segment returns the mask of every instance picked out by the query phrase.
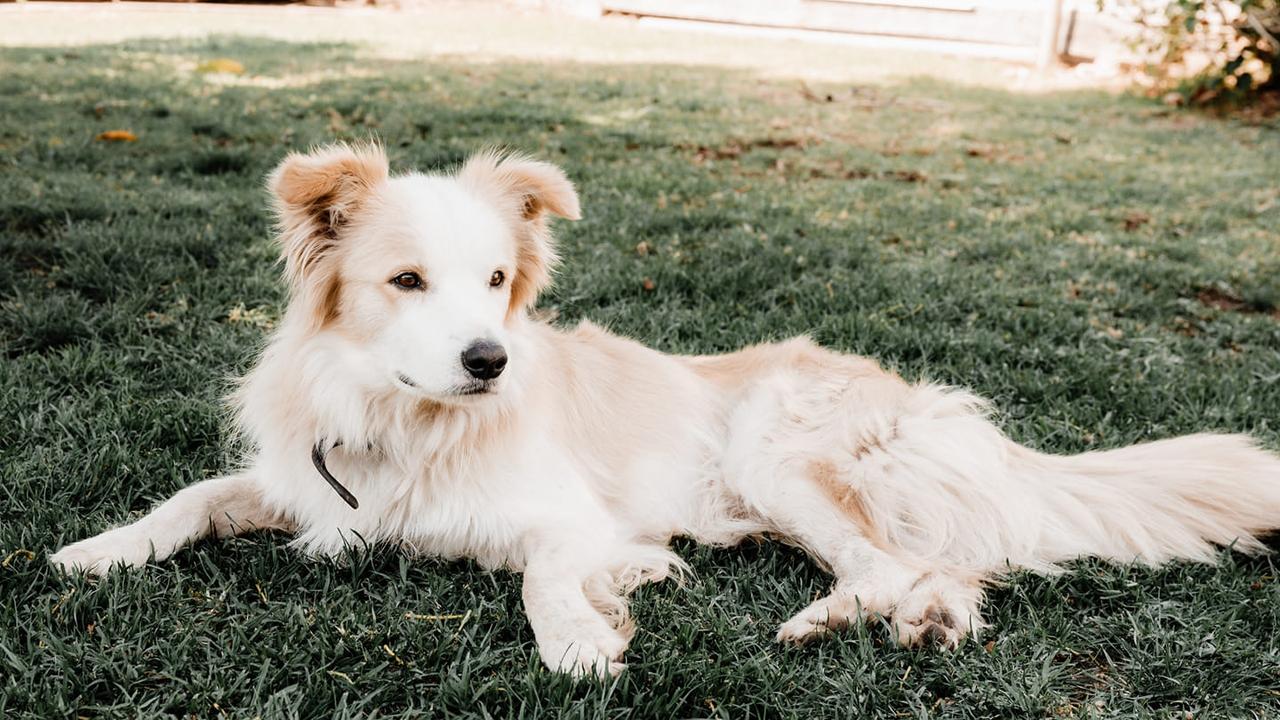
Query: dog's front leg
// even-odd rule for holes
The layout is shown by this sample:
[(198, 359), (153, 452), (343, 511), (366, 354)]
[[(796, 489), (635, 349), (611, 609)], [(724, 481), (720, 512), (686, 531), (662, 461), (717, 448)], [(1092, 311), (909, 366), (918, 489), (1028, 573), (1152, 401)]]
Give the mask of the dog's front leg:
[(134, 523), (113, 529), (65, 547), (50, 557), (51, 562), (66, 571), (78, 569), (90, 574), (103, 575), (118, 566), (138, 567), (154, 555), (156, 560), (163, 560), (185, 546), (212, 533), (218, 536), (228, 536), (258, 529), (289, 529), (292, 523), (265, 507), (259, 483), (249, 476), (238, 475), (206, 480), (185, 488)]
[(610, 624), (588, 599), (583, 586), (588, 578), (604, 564), (599, 562), (601, 545), (587, 538), (556, 538), (539, 542), (530, 551), (524, 569), (523, 596), (525, 610), (534, 633), (541, 659), (549, 668), (579, 676), (616, 676), (626, 667), (620, 660), (629, 640)]

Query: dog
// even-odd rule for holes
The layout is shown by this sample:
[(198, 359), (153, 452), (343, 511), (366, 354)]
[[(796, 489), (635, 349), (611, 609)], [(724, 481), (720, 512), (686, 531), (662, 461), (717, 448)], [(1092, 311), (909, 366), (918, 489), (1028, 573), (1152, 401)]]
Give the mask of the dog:
[(985, 627), (980, 611), (986, 584), (1015, 568), (1048, 573), (1083, 555), (1119, 562), (1215, 561), (1218, 546), (1261, 553), (1260, 535), (1280, 525), (1280, 460), (1243, 435), (1201, 434), (1074, 456), (1046, 455), (1011, 442), (988, 418), (987, 403), (965, 390), (904, 380), (868, 359), (831, 352), (803, 337), (716, 356), (667, 356), (586, 322), (567, 332), (533, 317), (530, 311), (557, 263), (550, 218), (578, 219), (579, 197), (562, 169), (522, 156), (487, 151), (470, 158), (455, 174), (390, 174), (388, 160), (378, 145), (339, 145), (287, 156), (269, 177), (289, 297), (286, 312), (256, 364), (230, 396), (238, 428), (252, 448), (241, 471), (186, 487), (138, 521), (67, 546), (50, 557), (56, 567), (99, 575), (164, 559), (200, 538), (268, 528), (294, 534), (293, 545), (308, 554), (335, 555), (354, 544), (391, 543), (417, 554), (474, 560), (484, 567), (522, 572), (522, 600), (541, 658), (549, 668), (582, 676), (617, 675), (633, 629), (625, 599), (637, 585), (686, 572), (668, 545), (676, 535), (723, 547), (764, 535), (798, 546), (835, 577), (832, 590), (780, 625), (777, 640), (802, 644), (871, 617), (887, 618), (899, 643), (953, 647)]

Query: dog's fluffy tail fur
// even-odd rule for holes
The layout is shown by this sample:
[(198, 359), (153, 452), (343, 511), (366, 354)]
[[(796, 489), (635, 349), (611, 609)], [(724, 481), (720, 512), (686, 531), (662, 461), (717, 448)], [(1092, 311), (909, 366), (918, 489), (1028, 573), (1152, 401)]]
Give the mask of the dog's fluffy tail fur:
[(1280, 526), (1280, 458), (1257, 447), (1251, 438), (1241, 435), (1199, 434), (1072, 456), (1045, 455), (1010, 443), (1007, 456), (1012, 476), (1042, 492), (1044, 523), (1037, 561), (1051, 564), (1078, 556), (1090, 555), (1117, 561), (1155, 564), (1175, 559), (1213, 562), (1216, 546), (1229, 546), (1250, 554), (1266, 550), (1258, 536)]
[(1092, 556), (1120, 562), (1155, 564), (1175, 559), (1213, 562), (1220, 546), (1256, 553), (1266, 549), (1258, 536), (1280, 528), (1280, 456), (1262, 449), (1244, 435), (1201, 434), (1070, 456), (1044, 454), (1013, 442), (990, 420), (988, 403), (969, 392), (927, 383), (908, 385), (890, 377), (826, 383), (796, 372), (766, 382), (735, 416), (735, 437), (747, 450), (729, 448), (731, 477), (764, 473), (756, 485), (741, 482), (748, 507), (763, 503), (752, 494), (790, 473), (802, 473), (854, 522), (871, 543), (921, 566), (988, 575), (1014, 567), (1050, 573), (1074, 558)]

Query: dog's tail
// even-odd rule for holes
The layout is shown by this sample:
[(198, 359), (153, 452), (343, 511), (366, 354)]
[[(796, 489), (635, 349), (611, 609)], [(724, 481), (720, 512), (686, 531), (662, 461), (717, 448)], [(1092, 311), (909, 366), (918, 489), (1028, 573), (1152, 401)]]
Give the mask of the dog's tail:
[(1046, 455), (1009, 442), (1006, 458), (1013, 478), (1034, 487), (1044, 504), (1037, 560), (1050, 564), (1083, 555), (1153, 564), (1175, 559), (1214, 561), (1216, 546), (1229, 546), (1250, 554), (1267, 550), (1258, 536), (1280, 527), (1280, 458), (1259, 448), (1250, 437), (1241, 435), (1199, 434), (1072, 456)]

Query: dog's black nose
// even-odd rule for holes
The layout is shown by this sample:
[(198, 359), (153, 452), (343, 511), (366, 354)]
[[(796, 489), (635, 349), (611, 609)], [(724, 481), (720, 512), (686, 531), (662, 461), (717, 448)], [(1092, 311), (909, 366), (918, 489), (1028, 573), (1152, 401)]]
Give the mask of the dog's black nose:
[(462, 364), (469, 374), (478, 380), (490, 380), (499, 376), (507, 364), (508, 357), (503, 346), (487, 340), (480, 340), (475, 342), (462, 353), (461, 360)]

